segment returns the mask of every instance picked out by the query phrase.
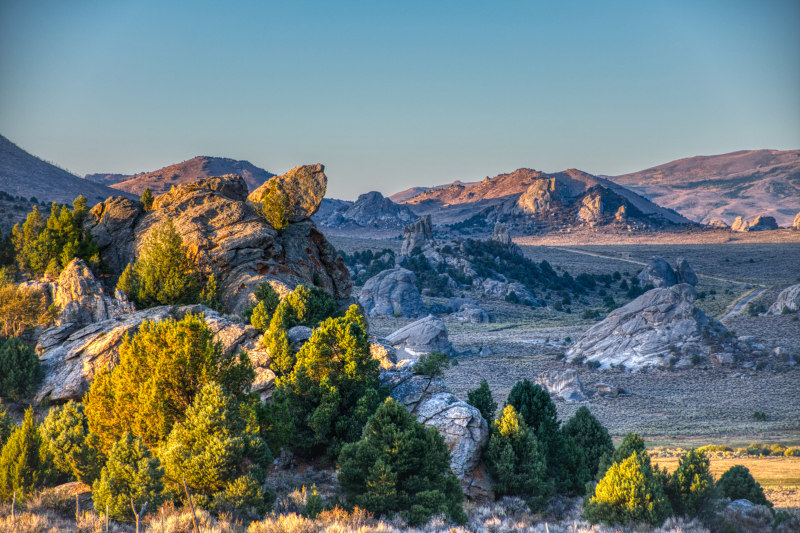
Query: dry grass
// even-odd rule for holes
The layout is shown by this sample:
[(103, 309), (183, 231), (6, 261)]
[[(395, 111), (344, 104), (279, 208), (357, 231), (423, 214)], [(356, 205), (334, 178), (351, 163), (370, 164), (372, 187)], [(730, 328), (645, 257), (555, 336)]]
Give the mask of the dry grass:
[[(761, 457), (738, 457), (728, 454), (710, 454), (710, 470), (715, 479), (719, 479), (722, 474), (734, 465), (743, 465), (750, 471), (754, 478), (764, 487), (775, 488), (779, 487), (800, 489), (800, 457), (775, 457), (771, 456)], [(666, 457), (655, 454), (652, 461), (662, 467), (666, 467), (670, 472), (677, 468), (678, 456)], [(794, 506), (800, 507), (800, 500), (797, 500)]]

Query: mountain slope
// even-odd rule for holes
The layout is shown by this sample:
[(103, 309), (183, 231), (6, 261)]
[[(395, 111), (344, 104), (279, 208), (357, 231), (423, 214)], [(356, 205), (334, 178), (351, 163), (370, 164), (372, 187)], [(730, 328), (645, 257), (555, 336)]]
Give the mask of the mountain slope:
[(367, 227), (385, 229), (393, 228), (400, 229), (417, 218), (417, 215), (406, 206), (397, 204), (377, 191), (372, 191), (361, 195), (355, 202), (350, 202), (338, 200), (323, 200), (323, 208), (312, 218), (324, 227), (336, 228), (357, 227)]
[[(153, 171), (127, 176), (113, 183), (110, 187), (140, 196), (147, 187), (156, 195), (169, 191), (172, 186), (197, 180), (203, 178), (233, 174), (242, 176), (249, 189), (254, 190), (275, 175), (248, 162), (226, 158), (203, 156), (199, 156), (189, 160), (175, 164)], [(87, 174), (87, 179), (107, 182), (111, 180), (116, 180), (119, 175), (113, 174)]]
[(0, 190), (15, 196), (34, 197), (40, 201), (71, 204), (78, 195), (85, 195), (89, 204), (93, 205), (111, 196), (129, 195), (102, 185), (85, 180), (30, 154), (17, 146), (5, 137), (0, 134)]
[(730, 224), (739, 214), (747, 219), (760, 215), (774, 216), (781, 226), (791, 225), (793, 219), (800, 209), (800, 150), (783, 151), (773, 150), (750, 150), (712, 156), (698, 156), (678, 160), (640, 171), (610, 178), (615, 182), (630, 188), (663, 206), (674, 209), (691, 219), (706, 223), (713, 219), (721, 219)]

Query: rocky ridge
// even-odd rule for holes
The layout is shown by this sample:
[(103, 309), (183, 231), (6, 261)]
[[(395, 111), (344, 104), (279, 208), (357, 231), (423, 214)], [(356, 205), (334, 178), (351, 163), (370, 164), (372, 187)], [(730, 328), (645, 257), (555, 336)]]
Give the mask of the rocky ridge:
[(372, 191), (359, 196), (355, 202), (335, 201), (325, 213), (315, 217), (315, 221), (322, 227), (335, 228), (353, 228), (364, 227), (385, 229), (392, 228), (401, 228), (418, 218), (407, 206), (397, 204), (377, 191)]

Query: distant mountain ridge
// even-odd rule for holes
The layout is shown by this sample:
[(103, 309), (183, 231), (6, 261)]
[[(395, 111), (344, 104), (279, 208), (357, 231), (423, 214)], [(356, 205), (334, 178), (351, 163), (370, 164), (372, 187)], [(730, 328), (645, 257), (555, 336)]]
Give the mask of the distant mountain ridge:
[(465, 187), (469, 187), (480, 183), (480, 181), (468, 182), (464, 182), (460, 180), (455, 180), (455, 181), (445, 184), (430, 187), (422, 186), (413, 187), (393, 194), (387, 198), (396, 203), (402, 203), (411, 199), (426, 191), (434, 189), (444, 189), (456, 185), (461, 185)]
[(418, 217), (408, 206), (398, 204), (376, 191), (371, 191), (360, 195), (355, 202), (332, 199), (324, 199), (319, 211), (312, 218), (323, 227), (336, 228), (352, 228), (365, 227), (381, 229), (401, 229)]
[(759, 215), (774, 216), (780, 226), (789, 226), (800, 209), (800, 150), (745, 150), (719, 155), (689, 157), (643, 170), (609, 178), (615, 182), (627, 187), (663, 206), (671, 208), (696, 221), (706, 223), (719, 218), (730, 224), (738, 215), (750, 220)]

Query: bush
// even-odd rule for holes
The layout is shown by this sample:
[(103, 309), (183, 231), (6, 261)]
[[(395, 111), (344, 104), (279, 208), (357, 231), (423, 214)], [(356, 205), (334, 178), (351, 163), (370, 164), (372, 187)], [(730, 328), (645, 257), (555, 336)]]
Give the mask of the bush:
[(647, 453), (635, 452), (620, 463), (614, 463), (596, 486), (594, 494), (584, 506), (584, 517), (593, 522), (602, 522), (612, 525), (623, 525), (637, 523), (645, 523), (653, 526), (660, 525), (671, 512), (670, 504), (665, 494), (660, 477), (654, 474)]
[(46, 448), (43, 444), (39, 430), (33, 418), (33, 410), (29, 407), (26, 411), (23, 423), (11, 433), (0, 454), (0, 501), (11, 501), (15, 492), (18, 499), (23, 499), (44, 484), (48, 467)]
[(772, 508), (772, 503), (767, 500), (759, 483), (755, 481), (747, 468), (741, 465), (735, 465), (722, 474), (716, 485), (722, 496), (733, 500), (742, 499), (746, 499), (755, 504), (764, 505)]
[(0, 403), (0, 452), (13, 431), (16, 427), (16, 425), (4, 406)]
[(254, 380), (254, 371), (246, 353), (224, 355), (220, 342), (216, 342), (202, 315), (188, 314), (179, 321), (168, 319), (158, 323), (144, 321), (135, 335), (124, 339), (119, 352), (119, 363), (110, 371), (97, 373), (84, 402), (90, 431), (99, 437), (100, 446), (105, 452), (125, 431), (143, 439), (146, 445), (156, 447), (166, 438), (175, 422), (182, 420), (184, 413), (202, 387), (212, 381), (220, 384), (230, 393), (239, 398)]
[(481, 380), (479, 387), (468, 392), (468, 403), (478, 409), (485, 420), (490, 423), (494, 418), (497, 407), (497, 403), (493, 399), (491, 391), (485, 378)]
[(444, 377), (444, 372), (450, 365), (449, 356), (443, 352), (437, 351), (433, 351), (429, 353), (421, 355), (413, 367), (414, 374), (425, 375), (432, 377)]
[(19, 338), (12, 338), (0, 344), (0, 396), (7, 399), (20, 400), (32, 394), (36, 389), (43, 376), (38, 357), (33, 349)]
[(679, 463), (677, 469), (670, 477), (666, 489), (672, 507), (676, 514), (684, 514), (691, 518), (697, 516), (710, 499), (714, 482), (709, 470), (710, 461), (704, 453), (695, 450), (691, 450), (679, 458)]
[(244, 319), (249, 322), (258, 330), (264, 332), (268, 329), (271, 319), (280, 302), (279, 295), (267, 281), (260, 284), (254, 293), (256, 304), (252, 306), (248, 306), (243, 312)]
[(96, 437), (89, 433), (88, 422), (84, 412), (84, 407), (79, 403), (70, 401), (63, 406), (52, 409), (48, 414), (41, 427), (42, 436), (53, 455), (53, 463), (57, 470), (86, 484), (90, 484), (99, 477), (104, 458), (96, 447)]
[(696, 450), (705, 454), (714, 453), (718, 453), (733, 452), (733, 449), (727, 446), (723, 445), (718, 445), (711, 444), (700, 447)]
[(141, 440), (126, 432), (111, 448), (106, 465), (102, 468), (100, 479), (94, 481), (92, 495), (95, 509), (102, 514), (107, 507), (110, 517), (121, 520), (130, 520), (134, 517), (132, 501), (138, 512), (147, 504), (146, 512), (156, 510), (163, 500), (163, 481), (164, 471), (158, 459), (154, 457)]
[(38, 325), (48, 325), (52, 320), (52, 313), (48, 311), (47, 301), (43, 292), (35, 289), (19, 286), (0, 277), (0, 338), (5, 337), (20, 336), (26, 331)]
[(450, 454), (442, 436), (433, 428), (427, 428), (420, 423), (401, 405), (389, 398), (383, 403), (369, 420), (359, 441), (346, 445), (339, 456), (339, 480), (349, 503), (380, 515), (389, 515), (398, 512), (412, 525), (421, 525), (437, 514), (444, 514), (458, 522), (466, 522), (466, 516), (461, 506), (463, 495), (458, 480), (449, 470)]
[(152, 210), (152, 206), (154, 198), (152, 191), (148, 188), (146, 188), (143, 193), (140, 199), (144, 206), (144, 211), (148, 211)]
[(264, 441), (260, 438), (258, 425), (251, 423), (252, 413), (243, 406), (239, 406), (217, 383), (208, 383), (201, 390), (185, 413), (185, 420), (176, 423), (166, 441), (160, 454), (162, 458), (168, 486), (174, 494), (182, 494), (184, 478), (197, 505), (220, 512), (234, 512), (245, 517), (254, 518), (266, 512), (268, 505), (260, 488), (265, 480), (267, 470), (272, 460), (272, 454)]
[(282, 231), (288, 227), (289, 222), (288, 218), (291, 206), (289, 196), (276, 185), (277, 182), (273, 181), (272, 183), (268, 183), (267, 187), (263, 194), (261, 203), (263, 216), (275, 230)]
[(584, 483), (595, 477), (598, 471), (601, 459), (605, 455), (611, 455), (614, 451), (612, 440), (606, 428), (594, 417), (586, 406), (581, 406), (563, 428), (563, 433), (567, 438), (571, 439), (585, 461), (588, 477)]
[(628, 433), (623, 440), (619, 447), (611, 454), (604, 454), (601, 458), (598, 468), (597, 479), (603, 478), (608, 468), (614, 463), (620, 463), (635, 453), (642, 455), (647, 454), (646, 446), (643, 439), (636, 433)]
[(500, 418), (494, 421), (494, 425), (486, 453), (487, 465), (495, 481), (493, 487), (497, 495), (522, 495), (533, 512), (540, 511), (545, 505), (552, 488), (546, 478), (546, 460), (534, 433), (511, 405), (507, 405)]

